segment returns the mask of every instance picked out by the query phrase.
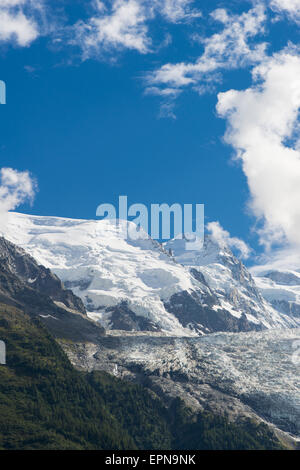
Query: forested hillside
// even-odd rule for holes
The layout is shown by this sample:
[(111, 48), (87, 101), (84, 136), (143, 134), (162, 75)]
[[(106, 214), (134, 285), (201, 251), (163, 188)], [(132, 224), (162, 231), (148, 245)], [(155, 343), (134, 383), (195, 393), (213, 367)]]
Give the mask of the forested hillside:
[(0, 449), (7, 449), (198, 449), (276, 449), (280, 446), (267, 427), (249, 422), (239, 426), (231, 424), (225, 419), (209, 414), (201, 414), (195, 417), (185, 408), (180, 400), (175, 400), (170, 409), (166, 409), (161, 402), (140, 386), (129, 384), (106, 374), (97, 372), (85, 373), (75, 370), (60, 347), (38, 319), (33, 319), (14, 307), (0, 304), (0, 338), (6, 342), (7, 350), (7, 365), (0, 366)]

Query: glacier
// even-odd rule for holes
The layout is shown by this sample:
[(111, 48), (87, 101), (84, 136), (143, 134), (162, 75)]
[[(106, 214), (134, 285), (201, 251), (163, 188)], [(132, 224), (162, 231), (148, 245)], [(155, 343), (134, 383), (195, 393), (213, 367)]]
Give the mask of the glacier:
[(150, 389), (168, 404), (174, 398), (180, 396), (192, 410), (204, 410), (227, 415), (233, 422), (249, 417), (272, 425), (276, 431), (280, 431), (300, 441), (300, 384), (299, 375), (300, 361), (293, 361), (295, 344), (300, 344), (300, 329), (274, 330), (259, 332), (235, 333), (215, 333), (194, 338), (162, 337), (156, 333), (122, 332), (111, 332), (108, 336), (99, 338), (98, 344), (62, 344), (72, 363), (80, 370), (103, 370), (120, 378), (140, 383)]

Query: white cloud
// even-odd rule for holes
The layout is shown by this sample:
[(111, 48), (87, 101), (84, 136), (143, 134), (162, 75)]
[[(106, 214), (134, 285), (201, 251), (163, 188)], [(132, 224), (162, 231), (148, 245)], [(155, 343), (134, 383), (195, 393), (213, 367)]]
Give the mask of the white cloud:
[(222, 69), (230, 69), (253, 64), (261, 61), (265, 54), (266, 43), (251, 44), (250, 40), (258, 34), (263, 32), (266, 18), (265, 9), (261, 3), (250, 10), (239, 15), (229, 15), (225, 9), (217, 9), (211, 15), (214, 20), (222, 23), (224, 27), (222, 31), (210, 37), (201, 39), (204, 49), (203, 54), (198, 58), (196, 62), (184, 62), (173, 64), (169, 63), (164, 65), (159, 69), (147, 75), (146, 79), (149, 86), (157, 85), (180, 88), (189, 85), (196, 85), (207, 80), (214, 73)]
[(176, 116), (174, 110), (176, 102), (176, 99), (181, 92), (181, 90), (174, 88), (164, 88), (163, 90), (158, 87), (149, 87), (145, 90), (145, 94), (148, 95), (159, 96), (162, 100), (158, 117), (161, 118), (167, 118), (176, 119)]
[(31, 176), (28, 171), (21, 172), (10, 168), (2, 168), (0, 171), (0, 224), (3, 224), (5, 220), (5, 216), (8, 211), (16, 209), (21, 204), (27, 202), (32, 203), (37, 189), (37, 185), (35, 181)]
[(270, 5), (270, 7), (274, 10), (278, 12), (284, 12), (288, 14), (289, 14), (290, 18), (296, 20), (294, 21), (299, 21), (300, 19), (300, 0), (271, 0)]
[(221, 245), (228, 246), (237, 250), (238, 250), (242, 258), (247, 259), (249, 256), (251, 251), (247, 244), (242, 240), (236, 237), (231, 237), (228, 231), (224, 230), (218, 221), (208, 223), (206, 227), (208, 231), (215, 240)]
[(299, 252), (300, 244), (300, 157), (299, 144), (297, 136), (298, 116), (300, 105), (300, 57), (295, 49), (289, 45), (289, 48), (273, 56), (255, 68), (253, 73), (254, 83), (252, 87), (243, 91), (232, 90), (218, 95), (218, 102), (217, 109), (220, 116), (227, 119), (228, 126), (225, 138), (236, 150), (237, 156), (242, 162), (243, 170), (247, 178), (251, 196), (250, 207), (253, 213), (262, 224), (262, 228), (258, 231), (261, 242), (268, 249), (281, 243), (285, 250), (291, 249)]
[(194, 0), (153, 0), (153, 5), (156, 6), (158, 12), (163, 16), (169, 21), (175, 23), (179, 22), (183, 20), (201, 17), (202, 15), (200, 11), (193, 8), (191, 6), (194, 2)]
[(90, 18), (87, 22), (78, 22), (75, 27), (77, 37), (75, 42), (79, 43), (83, 50), (85, 59), (101, 49), (120, 48), (134, 49), (142, 53), (150, 52), (151, 47), (151, 40), (148, 36), (148, 29), (145, 23), (147, 18), (150, 13), (145, 8), (143, 2), (136, 0), (114, 0), (110, 10), (108, 10), (102, 1), (95, 4), (96, 10), (95, 15)]
[(75, 38), (71, 42), (80, 46), (83, 51), (83, 57), (88, 58), (103, 52), (119, 49), (131, 49), (143, 54), (153, 52), (152, 39), (149, 33), (149, 26), (150, 22), (159, 16), (164, 18), (167, 22), (177, 23), (181, 21), (199, 17), (202, 14), (197, 10), (192, 8), (193, 0), (113, 0), (109, 2), (94, 0), (93, 4), (94, 10), (94, 14), (86, 21), (81, 20), (76, 23), (73, 29), (75, 32)]
[(181, 92), (181, 91), (175, 88), (164, 88), (162, 91), (160, 88), (156, 87), (148, 87), (145, 93), (147, 94), (154, 95), (165, 96), (169, 97), (170, 96), (174, 97), (178, 96)]
[[(149, 32), (149, 26), (152, 20), (159, 17), (163, 18), (166, 22), (176, 23), (200, 17), (201, 13), (192, 6), (195, 0), (90, 0), (87, 4), (87, 10), (93, 13), (85, 20), (81, 18), (72, 26), (63, 24), (67, 15), (62, 14), (63, 6), (56, 5), (47, 0), (0, 0), (0, 42), (11, 42), (21, 46), (28, 46), (41, 35), (51, 34), (54, 43), (66, 41), (74, 45), (79, 45), (83, 52), (83, 57), (87, 58), (98, 55), (104, 52), (120, 49), (128, 49), (135, 50), (142, 54), (152, 52), (152, 38)], [(161, 40), (160, 47), (164, 47), (165, 41)], [(60, 12), (61, 19), (56, 15)]]
[(26, 17), (22, 12), (14, 13), (0, 9), (0, 41), (9, 41), (15, 38), (19, 46), (27, 46), (38, 37), (38, 30), (36, 24), (31, 20)]
[(12, 7), (20, 5), (24, 5), (25, 4), (27, 0), (0, 0), (0, 7)]
[(0, 42), (14, 42), (21, 47), (28, 46), (40, 35), (40, 28), (36, 16), (36, 12), (41, 11), (42, 5), (42, 0), (0, 0)]
[(265, 253), (257, 259), (257, 265), (251, 267), (250, 270), (254, 276), (263, 274), (263, 273), (277, 270), (282, 271), (288, 270), (299, 271), (300, 261), (300, 254), (299, 245), (287, 245), (289, 246), (282, 247), (278, 249), (275, 249), (269, 252)]

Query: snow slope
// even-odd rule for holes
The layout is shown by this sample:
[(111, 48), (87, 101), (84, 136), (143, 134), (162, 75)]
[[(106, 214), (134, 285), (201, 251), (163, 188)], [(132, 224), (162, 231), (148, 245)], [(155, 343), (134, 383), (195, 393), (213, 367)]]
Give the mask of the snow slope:
[(253, 270), (255, 281), (262, 295), (275, 309), (300, 323), (300, 272), (289, 270), (271, 270), (263, 271), (259, 268), (253, 268)]
[[(160, 331), (170, 335), (192, 336), (215, 331), (246, 331), (254, 329), (295, 326), (295, 321), (283, 314), (279, 314), (263, 300), (257, 291), (251, 276), (244, 266), (235, 258), (229, 250), (207, 239), (202, 252), (184, 252), (181, 248), (177, 254), (177, 261), (159, 244), (148, 238), (131, 241), (124, 238), (124, 231), (131, 223), (123, 222), (119, 231), (114, 221), (102, 220), (76, 220), (63, 218), (25, 215), (16, 213), (9, 213), (2, 234), (9, 240), (25, 249), (41, 264), (49, 268), (78, 296), (82, 299), (90, 317), (99, 321), (108, 329)], [(179, 239), (169, 246), (178, 246)]]

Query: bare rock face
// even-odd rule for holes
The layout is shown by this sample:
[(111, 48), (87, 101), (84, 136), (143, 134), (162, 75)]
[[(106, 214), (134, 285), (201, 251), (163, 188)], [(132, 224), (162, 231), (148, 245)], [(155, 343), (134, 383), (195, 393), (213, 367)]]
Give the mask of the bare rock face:
[(167, 310), (180, 320), (181, 324), (201, 334), (206, 334), (219, 331), (238, 332), (257, 330), (258, 331), (266, 328), (260, 323), (250, 322), (243, 311), (239, 317), (232, 316), (229, 311), (222, 307), (218, 299), (214, 296), (202, 296), (204, 295), (196, 290), (190, 293), (184, 292), (173, 295), (165, 305)]
[(55, 336), (67, 338), (75, 340), (95, 340), (100, 335), (104, 335), (104, 329), (88, 318), (82, 301), (74, 295), (72, 291), (65, 289), (60, 279), (49, 270), (39, 264), (21, 248), (0, 237), (0, 301), (2, 304), (13, 305), (34, 317), (38, 317), (43, 322)]
[(48, 269), (41, 265), (38, 265), (34, 259), (21, 248), (9, 242), (2, 237), (0, 237), (0, 257), (1, 265), (6, 267), (6, 270), (17, 276), (22, 282), (29, 284), (31, 288), (44, 295), (48, 296), (54, 301), (63, 303), (67, 308), (75, 310), (83, 314), (87, 314), (82, 301), (74, 295), (72, 291), (66, 289), (60, 279)]

